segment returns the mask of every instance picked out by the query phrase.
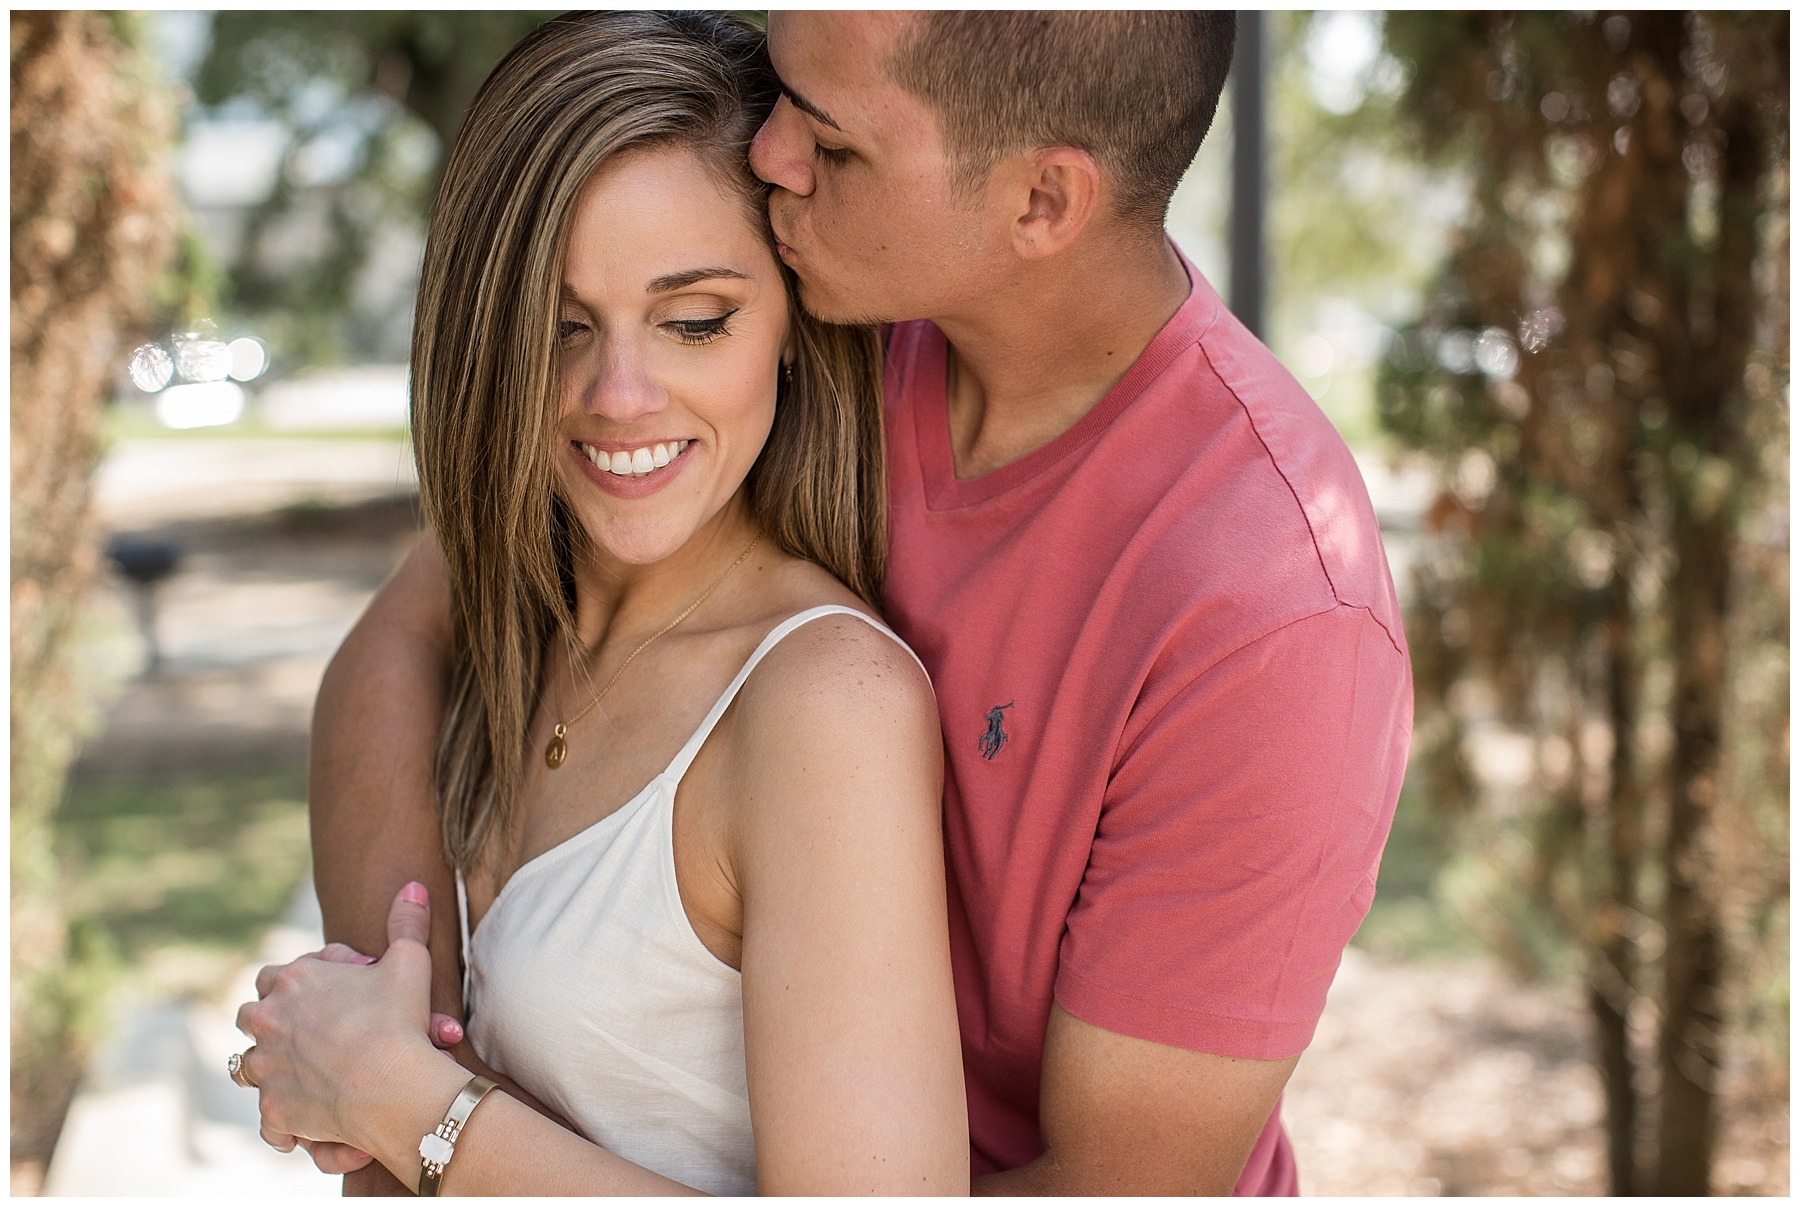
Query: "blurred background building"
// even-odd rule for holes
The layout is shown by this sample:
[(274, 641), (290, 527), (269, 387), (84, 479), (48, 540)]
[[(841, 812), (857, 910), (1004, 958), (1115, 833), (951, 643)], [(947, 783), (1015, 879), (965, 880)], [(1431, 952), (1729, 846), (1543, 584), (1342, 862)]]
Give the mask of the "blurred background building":
[[(1788, 1189), (1788, 22), (1786, 13), (1335, 13), (1258, 14), (1259, 38), (1169, 214), (1170, 233), (1235, 305), (1257, 302), (1264, 337), (1336, 424), (1364, 468), (1407, 615), (1419, 697), (1412, 761), (1375, 899), (1284, 1104), (1308, 1193), (1786, 1193)], [(255, 966), (317, 944), (308, 880), (305, 755), (310, 701), (329, 653), (417, 531), (404, 374), (414, 281), (436, 172), (474, 88), (503, 51), (547, 13), (335, 12), (14, 13), (12, 19), (12, 1183), (15, 1193), (335, 1193), (335, 1183), (259, 1145), (253, 1101), (223, 1079), (232, 1012)]]

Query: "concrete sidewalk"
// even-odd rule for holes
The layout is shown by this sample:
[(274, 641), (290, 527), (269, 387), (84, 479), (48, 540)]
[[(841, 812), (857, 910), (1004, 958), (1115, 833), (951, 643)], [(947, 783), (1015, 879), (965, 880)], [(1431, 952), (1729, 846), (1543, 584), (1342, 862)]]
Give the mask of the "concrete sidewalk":
[(266, 935), (257, 953), (216, 997), (204, 1001), (135, 1003), (120, 1008), (121, 1024), (99, 1054), (68, 1115), (41, 1193), (62, 1196), (243, 1197), (249, 1195), (338, 1196), (342, 1179), (319, 1173), (304, 1152), (278, 1153), (260, 1139), (256, 1094), (233, 1084), (226, 1072), (226, 1058), (249, 1044), (233, 1024), (238, 1005), (255, 997), (255, 974), (263, 964), (285, 962), (323, 946), (318, 906), (308, 879), (282, 921)]

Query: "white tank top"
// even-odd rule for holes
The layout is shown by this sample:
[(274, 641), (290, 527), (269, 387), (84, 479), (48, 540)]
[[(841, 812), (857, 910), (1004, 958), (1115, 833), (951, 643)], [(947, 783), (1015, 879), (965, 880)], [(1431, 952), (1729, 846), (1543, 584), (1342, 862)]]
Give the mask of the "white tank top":
[(527, 1089), (597, 1145), (654, 1171), (714, 1195), (754, 1195), (758, 1189), (746, 1080), (740, 973), (712, 955), (693, 931), (678, 893), (672, 842), (673, 805), (678, 784), (715, 726), (761, 659), (790, 632), (823, 615), (845, 614), (865, 621), (906, 647), (889, 629), (848, 606), (825, 605), (790, 616), (766, 636), (667, 768), (624, 806), (515, 870), (471, 937), (464, 879), (457, 873), (468, 1036), (484, 1063)]

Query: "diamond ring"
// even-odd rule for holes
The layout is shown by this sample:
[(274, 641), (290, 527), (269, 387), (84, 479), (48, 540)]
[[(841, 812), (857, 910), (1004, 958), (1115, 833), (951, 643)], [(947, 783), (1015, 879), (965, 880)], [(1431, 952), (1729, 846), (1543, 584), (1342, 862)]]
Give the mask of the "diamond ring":
[(258, 1088), (257, 1083), (250, 1078), (244, 1064), (244, 1058), (250, 1049), (246, 1049), (245, 1053), (235, 1053), (229, 1056), (227, 1063), (227, 1070), (232, 1080), (241, 1087), (254, 1090)]

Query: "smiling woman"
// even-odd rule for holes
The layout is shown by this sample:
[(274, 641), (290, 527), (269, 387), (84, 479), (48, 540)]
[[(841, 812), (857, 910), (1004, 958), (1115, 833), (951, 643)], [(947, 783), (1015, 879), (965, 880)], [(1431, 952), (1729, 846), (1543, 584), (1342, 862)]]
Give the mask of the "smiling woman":
[[(557, 462), (559, 492), (595, 545), (595, 567), (659, 561), (675, 552), (710, 515), (721, 518), (768, 437), (776, 407), (774, 387), (788, 341), (788, 306), (779, 266), (762, 234), (744, 218), (742, 197), (729, 192), (693, 151), (671, 148), (621, 155), (594, 174), (578, 198), (564, 271), (561, 311), (561, 434), (568, 453)], [(655, 508), (631, 505), (656, 496)]]
[[(376, 964), (313, 957), (265, 972), (240, 1024), (258, 1039), (233, 1072), (261, 1089), (265, 1135), (280, 1147), (303, 1137), (334, 1168), (369, 1154), (422, 1193), (767, 1193), (967, 1191), (967, 1129), (949, 961), (939, 810), (942, 750), (929, 684), (913, 656), (874, 616), (886, 553), (877, 345), (869, 330), (826, 326), (804, 315), (772, 246), (745, 148), (777, 92), (759, 35), (724, 17), (602, 13), (551, 21), (514, 48), (481, 89), (448, 165), (425, 253), (413, 356), (413, 420), (424, 508), (435, 540), (402, 571), (448, 579), (453, 662), (435, 766), (443, 848), (455, 870), (470, 1054), (464, 1069), (427, 1040), (429, 898), (413, 883), (394, 901), (387, 954)], [(314, 815), (320, 885), (333, 884), (342, 847)], [(329, 675), (314, 725), (337, 724)]]
[[(773, 74), (693, 80), (689, 96), (669, 93), (663, 59), (590, 23), (585, 36), (608, 39), (604, 58), (577, 44), (567, 21), (553, 38), (526, 38), (484, 87), (448, 164), (422, 271), (413, 362), (415, 432), (423, 506), (437, 532), (466, 636), (438, 757), (446, 847), (459, 862), (481, 845), (490, 816), (507, 813), (520, 776), (511, 746), (541, 685), (541, 651), (553, 630), (593, 640), (570, 613), (565, 582), (594, 545), (641, 565), (646, 531), (683, 507), (684, 524), (722, 508), (718, 477), (728, 455), (745, 488), (739, 503), (784, 551), (825, 566), (869, 604), (879, 600), (886, 531), (875, 336), (867, 329), (827, 326), (805, 316), (768, 244), (760, 183), (748, 171), (745, 148), (778, 90)], [(612, 454), (667, 443), (697, 436), (663, 407), (729, 388), (740, 401), (759, 388), (768, 413), (728, 448), (723, 432), (681, 458), (708, 461), (709, 475), (585, 476), (574, 443)], [(600, 510), (602, 499), (657, 494), (659, 506)], [(608, 530), (597, 543), (569, 515), (573, 506)], [(482, 554), (497, 546), (516, 550), (513, 563), (498, 567)], [(727, 539), (722, 514), (707, 539)], [(751, 330), (719, 340), (733, 323)], [(548, 229), (561, 239), (525, 237)]]

